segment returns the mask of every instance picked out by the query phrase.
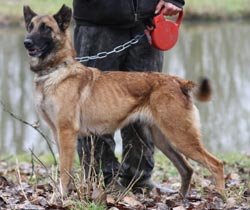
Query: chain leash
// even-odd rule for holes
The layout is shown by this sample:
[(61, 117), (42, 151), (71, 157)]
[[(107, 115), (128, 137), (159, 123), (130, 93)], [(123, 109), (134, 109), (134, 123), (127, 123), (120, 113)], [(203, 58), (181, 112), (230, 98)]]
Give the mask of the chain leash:
[(97, 53), (97, 54), (92, 56), (76, 57), (75, 59), (79, 62), (84, 63), (82, 62), (86, 62), (90, 60), (102, 59), (107, 57), (108, 55), (116, 53), (119, 53), (132, 46), (133, 45), (137, 44), (145, 35), (145, 33), (139, 35), (137, 35), (133, 38), (127, 42), (114, 48), (114, 49), (108, 52), (105, 51)]

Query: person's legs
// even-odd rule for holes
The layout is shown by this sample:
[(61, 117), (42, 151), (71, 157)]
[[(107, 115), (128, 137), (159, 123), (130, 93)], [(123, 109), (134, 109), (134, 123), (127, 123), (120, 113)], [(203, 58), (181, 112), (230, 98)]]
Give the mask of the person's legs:
[[(117, 173), (119, 169), (120, 165), (117, 159), (114, 154), (115, 144), (114, 140), (112, 135), (107, 135), (88, 137), (79, 137), (78, 140), (77, 150), (80, 160), (80, 161), (84, 167), (85, 173), (87, 176), (89, 173), (89, 167), (91, 162), (92, 150), (92, 144), (93, 146), (94, 158), (94, 162), (95, 174), (91, 173), (91, 176), (99, 175), (100, 163), (101, 161), (102, 170), (104, 177), (104, 182), (107, 186), (110, 182), (111, 184), (112, 179)], [(83, 157), (83, 153), (84, 151), (84, 155)]]
[[(139, 187), (143, 187), (152, 188), (153, 186), (151, 180), (150, 180), (154, 166), (154, 147), (150, 129), (149, 129), (148, 125), (138, 120), (138, 121), (125, 127), (121, 131), (122, 138), (123, 144), (123, 154), (122, 152), (123, 161), (121, 173), (121, 183), (125, 185), (129, 184), (132, 180), (136, 180), (139, 178), (138, 182), (135, 184), (135, 188)], [(123, 66), (122, 65), (122, 69), (126, 71), (136, 71), (145, 72), (152, 71), (161, 72), (163, 64), (163, 52), (156, 49), (147, 43), (146, 37), (144, 37), (137, 45), (130, 48)], [(131, 31), (131, 35), (132, 37), (144, 30), (139, 27)]]
[[(78, 57), (95, 55), (100, 52), (112, 50), (115, 47), (128, 41), (129, 37), (129, 33), (127, 31), (111, 29), (104, 27), (82, 26), (76, 26), (74, 33), (74, 43), (77, 54)], [(94, 149), (95, 169), (98, 174), (99, 168), (99, 164), (101, 160), (101, 163), (104, 179), (106, 185), (110, 183), (113, 177), (117, 172), (120, 166), (118, 161), (114, 154), (115, 144), (113, 137), (113, 135), (105, 135), (101, 136), (96, 136), (92, 138), (94, 141)], [(87, 66), (99, 68), (104, 71), (107, 70), (118, 70), (121, 62), (125, 59), (125, 52), (111, 55), (110, 54), (108, 58), (104, 59), (91, 60), (82, 64)], [(84, 160), (85, 173), (88, 174), (89, 167), (91, 154), (91, 142), (91, 138), (83, 137), (79, 137), (78, 140), (77, 150), (80, 161)], [(83, 151), (85, 155), (83, 156)]]
[(141, 122), (137, 121), (136, 123), (130, 124), (122, 129), (121, 131), (123, 146), (122, 159), (123, 157), (123, 163), (121, 167), (121, 183), (126, 186), (130, 184), (131, 181), (139, 181), (135, 185), (135, 187), (143, 187), (152, 188), (150, 179), (152, 174), (152, 171), (154, 167), (154, 157), (153, 159), (154, 151), (154, 147), (152, 138), (151, 133), (147, 125)]
[[(135, 123), (127, 126), (121, 130), (121, 133), (123, 141), (123, 163), (120, 174), (122, 183), (127, 186), (133, 178), (137, 179), (141, 175), (140, 179), (137, 185), (148, 186), (154, 165), (154, 161), (153, 157), (154, 149), (150, 131), (147, 125), (136, 121)], [(103, 70), (142, 71), (161, 71), (163, 60), (163, 53), (155, 49), (147, 43), (146, 36), (139, 43), (120, 53), (110, 55), (105, 59), (90, 61), (83, 64), (85, 65), (99, 68)], [(143, 29), (139, 27), (129, 31), (120, 29), (117, 30), (104, 27), (97, 27), (81, 26), (75, 28), (75, 46), (78, 56), (95, 55), (99, 52), (112, 50), (113, 48), (126, 42), (136, 35), (143, 33)], [(100, 158), (102, 162), (102, 169), (107, 185), (111, 180), (113, 175), (119, 167), (119, 164), (114, 154), (114, 146), (115, 144), (112, 136), (107, 136), (104, 138), (100, 136), (98, 145), (103, 145), (95, 149), (97, 155), (95, 158), (98, 163)], [(85, 154), (91, 151), (89, 140), (80, 138), (78, 141), (78, 154), (81, 161), (83, 154), (82, 152), (84, 147)], [(88, 167), (89, 162), (87, 162), (86, 167)], [(103, 155), (100, 156), (101, 151)]]

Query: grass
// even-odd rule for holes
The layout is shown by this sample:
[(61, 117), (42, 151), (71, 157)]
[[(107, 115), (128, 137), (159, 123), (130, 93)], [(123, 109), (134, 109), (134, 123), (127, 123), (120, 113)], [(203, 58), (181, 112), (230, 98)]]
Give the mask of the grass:
[(68, 6), (72, 7), (72, 0), (42, 0), (44, 1), (36, 0), (10, 0), (6, 1), (4, 0), (0, 0), (0, 6), (1, 4), (0, 10), (0, 14), (8, 16), (22, 16), (22, 13), (23, 5), (29, 5), (31, 8), (40, 13), (54, 13), (63, 5), (61, 4), (65, 4)]
[[(30, 163), (32, 161), (31, 158), (32, 160), (31, 154), (27, 152), (27, 153), (20, 154), (16, 156), (14, 155), (13, 155), (6, 157), (8, 156), (3, 156), (1, 157), (0, 155), (0, 161), (3, 160), (4, 160), (8, 162), (15, 163), (17, 159), (19, 161), (17, 162), (24, 163), (28, 163), (26, 162)], [(47, 164), (45, 165), (53, 165), (54, 162), (53, 157), (51, 154), (41, 154), (43, 155), (39, 155), (39, 159), (43, 162)]]
[(86, 202), (84, 203), (80, 201), (75, 201), (73, 204), (71, 209), (74, 210), (105, 210), (107, 209), (106, 205), (102, 204), (102, 203)]
[[(159, 178), (162, 180), (167, 177), (179, 176), (178, 175), (179, 173), (173, 165), (166, 156), (161, 153), (161, 152), (157, 151), (154, 158), (155, 158), (155, 171), (162, 171), (162, 176), (164, 176)], [(250, 168), (250, 166), (249, 155), (247, 155), (239, 153), (229, 153), (225, 154), (220, 154), (214, 155), (230, 166), (234, 165), (238, 167), (239, 168)], [(15, 163), (17, 158), (20, 163), (31, 162), (31, 154), (29, 153), (23, 153), (25, 154), (20, 154), (16, 156), (5, 157), (7, 156), (0, 157), (0, 160), (6, 160), (9, 162)], [(48, 154), (42, 154), (44, 155), (39, 155), (39, 159), (48, 166), (52, 165), (54, 160), (53, 159), (52, 155)], [(75, 166), (79, 167), (79, 161), (77, 155), (76, 156)], [(117, 154), (119, 161), (121, 161), (121, 155)], [(226, 173), (228, 172), (230, 171), (226, 171)]]
[(53, 14), (57, 12), (62, 5), (62, 4), (66, 4), (67, 6), (72, 7), (72, 0), (42, 0), (44, 1), (38, 0), (10, 0), (6, 1), (4, 0), (0, 0), (0, 6), (1, 4), (0, 11), (0, 25), (21, 25), (19, 24), (23, 22), (23, 7), (24, 5), (28, 5), (36, 12), (42, 14)]
[[(250, 170), (250, 160), (249, 162), (250, 155), (248, 154), (234, 153), (229, 153), (227, 154), (220, 154), (214, 155), (224, 162), (225, 166), (225, 175), (227, 176), (231, 174), (237, 174), (241, 176), (241, 179), (248, 180), (249, 184), (248, 188), (249, 186), (250, 188), (250, 180), (249, 173), (246, 172), (240, 173), (245, 170)], [(177, 170), (169, 160), (161, 153), (156, 151), (155, 160), (154, 179), (155, 181), (160, 183), (170, 179), (170, 178), (175, 177), (179, 177), (179, 182), (180, 180), (180, 176)], [(211, 175), (209, 171), (203, 167), (200, 166), (196, 163), (192, 161), (189, 161), (194, 169), (194, 173), (198, 175), (196, 176), (203, 177), (207, 177)], [(242, 189), (238, 189), (239, 191)]]
[(229, 12), (227, 13), (235, 12), (239, 13), (240, 12), (247, 10), (249, 11), (250, 7), (249, 2), (249, 0), (206, 0), (201, 0), (203, 1), (197, 0), (190, 0), (186, 1), (186, 8), (187, 8), (191, 10), (193, 8), (198, 11), (217, 11), (218, 13), (222, 13)]
[(187, 0), (186, 3), (185, 9), (187, 14), (191, 17), (197, 16), (198, 17), (202, 19), (210, 19), (227, 18), (225, 19), (245, 17), (249, 18), (250, 14), (250, 7), (249, 0), (201, 0), (203, 1), (197, 0)]
[[(238, 206), (247, 206), (247, 197), (243, 195), (250, 190), (250, 176), (249, 178), (250, 169), (249, 154), (232, 153), (228, 154), (221, 154), (215, 155), (225, 163), (225, 173), (227, 189), (227, 198), (233, 199)], [(33, 187), (35, 190), (39, 183), (45, 189), (47, 185), (45, 183), (53, 183), (48, 177), (48, 170), (47, 173), (41, 165), (35, 160), (35, 173), (31, 175), (31, 154), (25, 154), (14, 157), (0, 157), (0, 176), (4, 176), (11, 180), (15, 180), (16, 174), (13, 170), (13, 167), (18, 163), (23, 181), (30, 184), (28, 189)], [(106, 209), (105, 202), (105, 198), (102, 190), (92, 191), (86, 191), (87, 187), (86, 185), (95, 183), (95, 179), (91, 179), (85, 183), (81, 183), (80, 166), (77, 160), (75, 163), (75, 171), (74, 182), (76, 187), (77, 193), (66, 200), (70, 202), (71, 209), (94, 210), (102, 210)], [(156, 152), (155, 157), (155, 166), (153, 175), (153, 179), (158, 183), (162, 184), (166, 184), (173, 189), (178, 190), (180, 186), (180, 176), (173, 164), (160, 152)], [(204, 198), (208, 198), (208, 189), (213, 189), (214, 185), (212, 183), (211, 175), (207, 170), (193, 162), (190, 161), (194, 169), (194, 175), (192, 181), (193, 190), (200, 193)], [(53, 163), (52, 155), (39, 155), (39, 159), (48, 167), (50, 176), (54, 178), (56, 182), (58, 179), (57, 167), (49, 168)], [(4, 166), (4, 163), (8, 163), (8, 167)], [(83, 195), (79, 196), (78, 197), (78, 192)], [(28, 191), (25, 187), (24, 192)], [(95, 186), (99, 186), (97, 182)], [(43, 195), (47, 195), (46, 191)], [(2, 159), (5, 161), (1, 163)], [(55, 185), (53, 189), (55, 190)]]
[[(232, 153), (226, 154), (220, 154), (214, 155), (224, 162), (225, 169), (225, 173), (227, 189), (227, 199), (232, 198), (235, 200), (237, 205), (242, 206), (247, 199), (243, 195), (245, 191), (250, 189), (250, 164), (249, 157), (250, 159), (250, 154)], [(154, 172), (154, 180), (159, 183), (163, 183), (170, 180), (176, 182), (180, 182), (180, 176), (178, 172), (171, 162), (163, 155), (158, 152), (155, 156), (155, 163), (156, 161)], [(203, 180), (210, 179), (211, 175), (209, 171), (203, 167), (191, 161), (189, 161), (194, 169), (194, 173), (192, 182), (201, 193), (206, 197), (206, 191), (203, 184)]]
[[(222, 19), (250, 18), (250, 7), (249, 0), (196, 0), (186, 0), (185, 11), (185, 19), (213, 20)], [(40, 13), (53, 13), (57, 12), (60, 7), (64, 4), (68, 6), (72, 7), (72, 0), (42, 0), (44, 1), (36, 0), (0, 0), (0, 23), (8, 25), (11, 24), (19, 24), (22, 20), (22, 11), (23, 5), (29, 5), (31, 8)]]

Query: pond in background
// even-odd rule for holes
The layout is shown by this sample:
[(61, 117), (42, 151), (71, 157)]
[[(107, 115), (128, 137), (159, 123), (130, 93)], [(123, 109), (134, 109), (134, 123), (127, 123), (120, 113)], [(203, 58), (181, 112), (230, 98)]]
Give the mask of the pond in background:
[[(202, 76), (210, 77), (213, 88), (213, 101), (208, 103), (197, 103), (201, 114), (201, 118), (204, 142), (208, 149), (214, 152), (219, 152), (223, 153), (250, 150), (250, 73), (249, 69), (250, 57), (250, 23), (239, 22), (211, 24), (207, 23), (194, 24), (186, 22), (181, 27), (180, 35), (178, 43), (173, 49), (165, 53), (164, 68), (164, 72), (176, 75), (196, 81)], [(31, 123), (35, 122), (38, 118), (35, 111), (33, 97), (33, 76), (29, 69), (28, 61), (26, 53), (23, 47), (23, 41), (25, 34), (24, 28), (1, 28), (0, 33), (0, 98), (6, 105), (9, 109), (21, 118)], [(0, 154), (4, 155), (20, 153), (24, 151), (29, 151), (32, 147), (38, 153), (48, 151), (46, 144), (40, 135), (33, 129), (16, 120), (0, 108)], [(121, 140), (117, 134), (118, 144), (118, 151), (121, 151)], [(46, 126), (41, 123), (45, 133), (51, 136)]]
[(200, 76), (206, 76), (211, 79), (213, 90), (213, 102), (206, 104), (198, 104), (201, 115), (201, 119), (204, 139), (205, 144), (213, 151), (218, 152), (226, 152), (246, 150), (250, 151), (250, 69), (249, 65), (250, 59), (250, 41), (249, 36), (250, 30), (250, 26), (249, 22), (245, 23), (233, 22), (235, 23), (227, 23), (200, 25), (186, 24), (181, 33), (181, 36), (177, 47), (167, 53), (165, 57), (165, 68), (169, 73), (178, 75), (182, 77), (196, 81)]

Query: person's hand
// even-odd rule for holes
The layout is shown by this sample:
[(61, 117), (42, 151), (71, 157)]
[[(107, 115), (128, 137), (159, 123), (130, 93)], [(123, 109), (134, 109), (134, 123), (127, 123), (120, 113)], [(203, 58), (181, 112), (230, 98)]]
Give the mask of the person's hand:
[(162, 0), (160, 0), (160, 1), (157, 5), (156, 7), (155, 14), (158, 14), (162, 9), (164, 10), (163, 13), (165, 16), (172, 16), (178, 14), (182, 9), (178, 7), (171, 3), (166, 2)]

